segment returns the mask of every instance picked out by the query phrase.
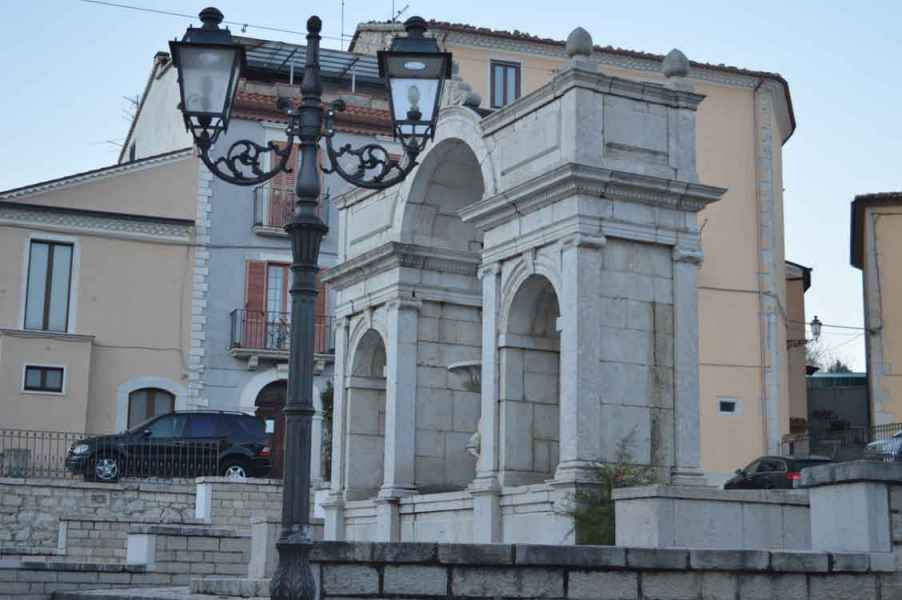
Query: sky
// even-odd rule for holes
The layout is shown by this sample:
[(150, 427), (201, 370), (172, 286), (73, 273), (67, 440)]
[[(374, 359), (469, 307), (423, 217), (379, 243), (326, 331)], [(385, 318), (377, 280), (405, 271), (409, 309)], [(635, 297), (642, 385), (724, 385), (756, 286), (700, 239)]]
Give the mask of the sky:
[[(359, 21), (388, 19), (394, 10), (406, 9), (401, 18), (414, 15), (563, 39), (577, 25), (590, 31), (595, 43), (663, 54), (678, 46), (690, 59), (780, 73), (789, 81), (798, 128), (783, 150), (786, 258), (813, 268), (812, 287), (806, 295), (808, 320), (815, 314), (827, 325), (863, 326), (861, 273), (849, 265), (849, 203), (859, 193), (902, 190), (902, 40), (898, 33), (902, 3), (891, 1), (690, 1), (601, 2), (597, 0), (494, 0), (490, 2), (419, 0), (335, 0), (312, 2), (272, 0), (216, 0), (228, 20), (248, 24), (246, 35), (303, 44), (301, 35), (262, 30), (257, 25), (301, 32), (310, 13), (323, 18), (324, 47), (340, 47), (343, 4), (345, 35), (351, 34)], [(101, 5), (83, 0), (0, 0), (0, 22), (5, 25), (0, 44), (0, 61), (3, 65), (0, 128), (6, 142), (0, 145), (0, 191), (114, 163), (129, 124), (126, 99), (142, 93), (155, 51), (166, 50), (168, 40), (182, 36), (191, 19)], [(858, 371), (865, 369), (863, 331), (824, 327), (820, 346)], [(194, 15), (213, 0), (117, 0), (118, 4)]]

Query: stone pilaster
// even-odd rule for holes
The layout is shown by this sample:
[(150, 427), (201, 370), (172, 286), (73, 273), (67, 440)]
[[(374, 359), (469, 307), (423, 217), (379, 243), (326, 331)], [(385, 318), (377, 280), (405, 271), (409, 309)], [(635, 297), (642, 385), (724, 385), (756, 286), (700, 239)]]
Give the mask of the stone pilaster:
[(333, 417), (331, 483), (331, 490), (333, 494), (341, 494), (347, 486), (347, 473), (344, 467), (344, 462), (346, 447), (346, 438), (345, 434), (347, 409), (346, 404), (347, 393), (345, 384), (348, 367), (348, 340), (350, 319), (346, 317), (339, 319), (336, 324), (333, 394)]
[(687, 246), (676, 246), (673, 250), (674, 373), (674, 453), (674, 465), (672, 469), (672, 484), (677, 485), (705, 485), (704, 474), (700, 466), (699, 367), (697, 278), (703, 255), (697, 244)]
[(603, 236), (578, 233), (561, 240), (561, 268), (563, 287), (559, 301), (561, 315), (559, 323), (560, 341), (560, 459), (555, 475), (555, 481), (573, 481), (592, 480), (591, 465), (601, 458), (601, 407), (598, 397), (598, 386), (592, 379), (597, 375), (600, 358), (598, 337), (601, 327), (598, 291), (601, 287), (602, 259), (600, 252), (606, 241)]
[(481, 413), (479, 425), (480, 444), (479, 457), (477, 465), (477, 479), (493, 479), (497, 478), (498, 460), (498, 396), (499, 390), (497, 333), (500, 302), (501, 270), (499, 263), (494, 263), (480, 270), (483, 298), (482, 325), (481, 393)]
[(412, 299), (394, 299), (387, 304), (388, 338), (386, 352), (386, 405), (385, 428), (384, 483), (378, 495), (383, 498), (396, 498), (415, 492), (414, 480), (416, 416), (417, 364), (417, 339), (419, 302)]

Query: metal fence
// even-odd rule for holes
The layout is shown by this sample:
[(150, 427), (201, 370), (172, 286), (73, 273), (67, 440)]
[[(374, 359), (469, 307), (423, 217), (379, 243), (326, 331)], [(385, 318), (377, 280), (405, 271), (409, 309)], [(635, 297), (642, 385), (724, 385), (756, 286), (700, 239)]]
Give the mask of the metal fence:
[(810, 431), (800, 434), (792, 434), (785, 436), (781, 443), (781, 455), (786, 456), (810, 456), (814, 455), (827, 457), (836, 460), (854, 460), (864, 458), (871, 458), (866, 451), (867, 445), (872, 442), (891, 439), (896, 433), (902, 431), (902, 423), (895, 423), (875, 426), (871, 428), (857, 427), (835, 430)]
[(120, 436), (97, 436), (81, 433), (7, 429), (0, 429), (0, 477), (27, 478), (63, 478), (111, 481), (127, 478), (152, 479), (170, 479), (220, 475), (220, 443), (215, 441), (174, 438), (151, 438), (138, 435)]

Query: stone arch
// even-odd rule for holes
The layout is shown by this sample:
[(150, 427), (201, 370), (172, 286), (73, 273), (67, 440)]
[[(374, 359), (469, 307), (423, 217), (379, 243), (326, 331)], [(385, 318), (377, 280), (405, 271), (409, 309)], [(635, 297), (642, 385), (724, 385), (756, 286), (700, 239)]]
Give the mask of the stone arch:
[[(469, 108), (451, 107), (442, 110), (436, 130), (436, 136), (423, 156), (417, 169), (398, 187), (393, 218), (394, 238), (400, 241), (477, 252), (478, 248), (463, 247), (465, 242), (481, 242), (482, 236), (472, 225), (463, 223), (456, 213), (465, 206), (495, 193), (498, 179), (488, 147), (482, 136), (478, 115)], [(430, 236), (422, 235), (427, 230)]]
[(532, 273), (525, 276), (512, 297), (503, 320), (499, 343), (500, 403), (501, 407), (500, 432), (500, 475), (503, 485), (519, 485), (536, 483), (552, 478), (559, 460), (560, 432), (560, 335), (557, 327), (560, 314), (559, 297), (550, 279), (544, 275)]
[(533, 276), (540, 276), (548, 282), (558, 299), (563, 297), (563, 286), (559, 266), (543, 253), (538, 253), (529, 259), (520, 258), (504, 279), (501, 286), (501, 297), (500, 320), (498, 330), (501, 334), (508, 330), (508, 322), (515, 299), (526, 281)]
[(351, 500), (373, 497), (378, 493), (384, 479), (385, 418), (386, 404), (386, 349), (385, 338), (375, 329), (369, 328), (360, 336), (351, 355), (349, 374), (346, 378), (346, 435), (345, 440), (347, 451), (345, 466), (346, 497)]

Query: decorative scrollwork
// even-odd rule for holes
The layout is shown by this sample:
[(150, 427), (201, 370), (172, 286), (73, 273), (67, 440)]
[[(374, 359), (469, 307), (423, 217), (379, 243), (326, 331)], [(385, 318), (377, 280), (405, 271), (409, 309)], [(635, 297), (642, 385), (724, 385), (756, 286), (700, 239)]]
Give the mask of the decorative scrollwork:
[[(325, 112), (323, 136), (326, 140), (326, 149), (329, 160), (329, 166), (322, 165), (322, 170), (326, 173), (335, 173), (353, 185), (364, 188), (380, 190), (394, 186), (404, 180), (417, 164), (416, 157), (422, 149), (420, 144), (409, 145), (402, 138), (406, 159), (402, 161), (395, 157), (385, 147), (374, 143), (366, 144), (358, 148), (352, 148), (351, 144), (344, 144), (336, 150), (332, 142), (335, 131), (332, 125), (336, 111), (343, 111), (345, 106), (343, 101), (336, 101)], [(354, 157), (357, 163), (347, 169), (340, 160), (347, 156)]]
[[(291, 168), (288, 164), (295, 136), (289, 134), (287, 142), (281, 149), (275, 142), (270, 142), (264, 146), (249, 140), (240, 140), (233, 143), (229, 148), (225, 155), (214, 160), (209, 157), (209, 147), (202, 149), (200, 156), (205, 165), (218, 177), (232, 184), (246, 186), (257, 185), (270, 179), (281, 172), (290, 172)], [(263, 170), (263, 160), (269, 153), (278, 158), (278, 163), (268, 171)]]

